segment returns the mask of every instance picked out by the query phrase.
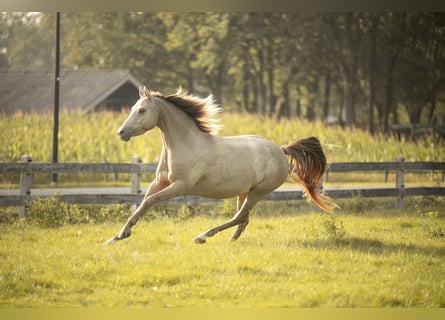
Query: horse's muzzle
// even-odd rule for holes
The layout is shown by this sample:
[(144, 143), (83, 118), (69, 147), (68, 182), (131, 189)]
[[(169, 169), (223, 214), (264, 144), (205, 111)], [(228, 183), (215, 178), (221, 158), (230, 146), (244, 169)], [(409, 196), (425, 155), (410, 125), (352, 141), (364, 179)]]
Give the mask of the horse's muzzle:
[(125, 132), (122, 128), (119, 128), (117, 132), (117, 134), (120, 138), (120, 139), (124, 141), (128, 141), (130, 139), (130, 135)]

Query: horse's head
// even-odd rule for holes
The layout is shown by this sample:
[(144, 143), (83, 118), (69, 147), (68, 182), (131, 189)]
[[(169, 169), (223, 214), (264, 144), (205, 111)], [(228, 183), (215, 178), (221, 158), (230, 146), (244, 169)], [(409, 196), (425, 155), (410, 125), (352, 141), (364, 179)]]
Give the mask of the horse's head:
[(139, 88), (139, 92), (140, 98), (132, 108), (130, 114), (118, 130), (117, 133), (122, 140), (127, 141), (133, 136), (141, 135), (147, 131), (153, 129), (157, 125), (159, 113), (154, 103), (154, 99), (149, 90), (145, 86)]

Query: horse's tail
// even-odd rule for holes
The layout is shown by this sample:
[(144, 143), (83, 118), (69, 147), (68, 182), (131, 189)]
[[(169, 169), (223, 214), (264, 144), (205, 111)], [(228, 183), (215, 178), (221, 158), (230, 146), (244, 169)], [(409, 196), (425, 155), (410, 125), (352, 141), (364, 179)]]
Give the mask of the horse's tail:
[(319, 193), (318, 189), (318, 185), (323, 176), (327, 166), (326, 158), (320, 143), (318, 139), (314, 137), (310, 137), (295, 141), (291, 144), (282, 146), (283, 152), (291, 158), (289, 165), (289, 176), (295, 181), (303, 184), (304, 188), (304, 196), (313, 201), (318, 207), (328, 212), (332, 212), (334, 208), (338, 208), (338, 206), (328, 197)]

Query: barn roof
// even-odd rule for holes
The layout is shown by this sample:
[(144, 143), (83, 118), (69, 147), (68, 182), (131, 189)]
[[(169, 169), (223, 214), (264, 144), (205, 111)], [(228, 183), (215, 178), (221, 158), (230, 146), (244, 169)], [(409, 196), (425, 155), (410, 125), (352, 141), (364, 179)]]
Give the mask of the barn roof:
[[(142, 84), (132, 76), (128, 70), (120, 69), (115, 70), (99, 70), (79, 71), (65, 70), (60, 72), (60, 99), (59, 107), (61, 111), (68, 110), (81, 109), (85, 111), (89, 111), (93, 110), (100, 105), (109, 97), (124, 86), (128, 88), (134, 88), (134, 93), (130, 98), (134, 102), (138, 97), (138, 88)], [(0, 113), (12, 113), (17, 111), (28, 112), (52, 112), (54, 105), (54, 72), (0, 72)]]

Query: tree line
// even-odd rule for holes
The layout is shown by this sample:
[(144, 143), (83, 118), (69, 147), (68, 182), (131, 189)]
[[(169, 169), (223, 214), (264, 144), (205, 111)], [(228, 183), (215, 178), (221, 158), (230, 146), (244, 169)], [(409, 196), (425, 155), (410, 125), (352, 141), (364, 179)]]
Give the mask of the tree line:
[[(387, 131), (392, 123), (430, 124), (445, 123), (445, 13), (427, 12), (371, 12), (301, 13), (289, 12), (233, 13), (116, 12), (112, 13), (61, 13), (61, 61), (63, 69), (105, 69), (122, 68), (129, 69), (133, 75), (152, 89), (171, 94), (180, 85), (190, 92), (200, 94), (212, 92), (223, 107), (227, 109), (278, 117), (298, 117), (314, 120), (337, 119), (346, 126), (366, 127), (370, 132)], [(54, 63), (55, 30), (55, 14), (2, 13), (0, 21), (0, 70), (52, 70)]]

